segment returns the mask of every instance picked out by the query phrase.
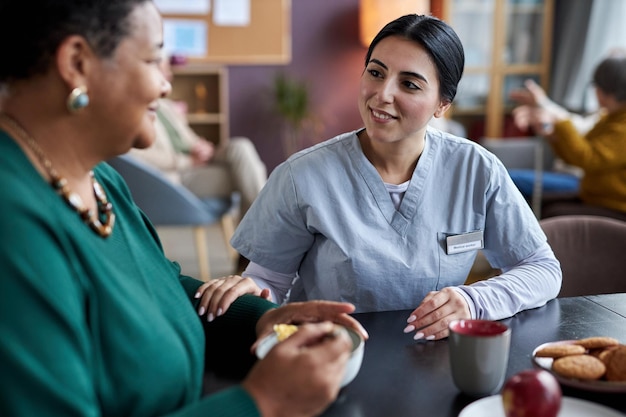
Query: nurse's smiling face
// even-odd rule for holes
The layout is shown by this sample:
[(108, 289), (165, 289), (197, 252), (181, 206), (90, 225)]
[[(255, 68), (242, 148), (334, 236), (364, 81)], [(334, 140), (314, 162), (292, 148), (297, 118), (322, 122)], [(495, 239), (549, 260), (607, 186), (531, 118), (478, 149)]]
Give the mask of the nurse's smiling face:
[(360, 85), (359, 110), (370, 140), (388, 143), (416, 139), (422, 140), (428, 123), (433, 116), (441, 117), (451, 104), (440, 98), (439, 82), (437, 70), (426, 50), (419, 43), (397, 36), (390, 36), (381, 40), (373, 50), (369, 61), (362, 75)]

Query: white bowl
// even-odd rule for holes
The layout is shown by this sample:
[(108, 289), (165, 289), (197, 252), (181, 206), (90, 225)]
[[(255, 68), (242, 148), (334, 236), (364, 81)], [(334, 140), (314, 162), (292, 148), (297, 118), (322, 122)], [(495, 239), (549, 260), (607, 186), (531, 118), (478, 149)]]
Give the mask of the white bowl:
[[(359, 371), (361, 366), (364, 352), (364, 340), (354, 329), (345, 328), (352, 342), (352, 352), (347, 364), (345, 373), (340, 386), (343, 387), (350, 383), (355, 378)], [(278, 343), (277, 333), (273, 332), (262, 339), (259, 343), (256, 350), (256, 356), (260, 359), (264, 358), (274, 345)]]

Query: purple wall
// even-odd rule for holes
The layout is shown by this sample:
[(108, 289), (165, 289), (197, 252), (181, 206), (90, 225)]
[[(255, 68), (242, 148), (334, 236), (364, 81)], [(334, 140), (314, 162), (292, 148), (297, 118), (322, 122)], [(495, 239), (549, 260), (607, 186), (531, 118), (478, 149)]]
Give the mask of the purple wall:
[(281, 122), (273, 110), (272, 85), (276, 73), (283, 72), (307, 83), (313, 112), (321, 122), (321, 132), (305, 139), (311, 144), (323, 141), (343, 132), (358, 128), (362, 125), (357, 106), (358, 85), (366, 49), (358, 40), (358, 0), (292, 0), (292, 61), (289, 65), (270, 66), (229, 66), (230, 136), (247, 136), (254, 142), (269, 172), (285, 159), (281, 143)]

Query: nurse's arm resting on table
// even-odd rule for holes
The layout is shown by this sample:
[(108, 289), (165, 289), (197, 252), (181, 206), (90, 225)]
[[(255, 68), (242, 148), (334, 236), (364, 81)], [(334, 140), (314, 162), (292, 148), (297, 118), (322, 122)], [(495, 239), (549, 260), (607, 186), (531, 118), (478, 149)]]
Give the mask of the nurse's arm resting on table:
[(539, 307), (546, 302), (536, 303), (532, 295), (539, 293), (557, 295), (561, 285), (561, 273), (560, 266), (549, 245), (546, 243), (535, 252), (515, 266), (502, 268), (502, 274), (473, 284), (447, 288), (429, 293), (415, 311), (410, 315), (405, 332), (417, 331), (414, 338), (432, 340), (448, 337), (448, 324), (455, 319), (473, 318), (493, 320), (500, 320), (511, 316), (522, 310)]
[[(534, 294), (549, 294), (552, 299), (558, 294), (561, 284), (561, 273), (560, 266), (548, 244), (544, 243), (538, 250), (516, 265), (502, 268), (503, 273), (498, 276), (471, 284), (457, 287), (447, 287), (440, 290), (430, 292), (413, 312), (407, 320), (406, 333), (415, 332), (414, 339), (438, 340), (448, 336), (448, 325), (453, 319), (472, 318), (495, 320), (507, 318), (522, 310), (539, 307), (545, 303), (535, 301)], [(296, 273), (289, 274), (277, 273), (252, 262), (243, 274), (252, 279), (260, 289), (269, 289), (273, 301), (280, 304), (284, 302)]]

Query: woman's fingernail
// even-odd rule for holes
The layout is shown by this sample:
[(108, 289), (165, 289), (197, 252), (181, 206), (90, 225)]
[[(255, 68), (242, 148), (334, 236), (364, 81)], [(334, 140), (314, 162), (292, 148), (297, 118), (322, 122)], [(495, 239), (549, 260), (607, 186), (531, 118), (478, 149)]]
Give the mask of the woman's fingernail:
[(419, 332), (414, 335), (414, 340), (419, 340), (424, 338), (424, 333), (420, 332)]
[(433, 340), (435, 339), (435, 335), (430, 335), (426, 337), (426, 340)]
[(195, 292), (194, 298), (200, 298), (201, 294), (201, 292), (197, 292), (196, 294)]
[(207, 320), (208, 322), (212, 322), (214, 320), (214, 316), (213, 313), (209, 313), (207, 316)]
[(198, 311), (199, 316), (202, 316), (205, 312), (205, 307), (203, 306), (201, 306)]
[(416, 316), (412, 315), (407, 319), (407, 323), (410, 323), (416, 320)]
[(222, 308), (218, 308), (217, 312), (217, 316), (220, 316), (224, 313), (223, 312)]
[(415, 326), (411, 325), (409, 325), (404, 328), (404, 333), (409, 333), (415, 330)]

